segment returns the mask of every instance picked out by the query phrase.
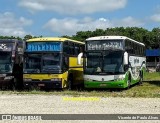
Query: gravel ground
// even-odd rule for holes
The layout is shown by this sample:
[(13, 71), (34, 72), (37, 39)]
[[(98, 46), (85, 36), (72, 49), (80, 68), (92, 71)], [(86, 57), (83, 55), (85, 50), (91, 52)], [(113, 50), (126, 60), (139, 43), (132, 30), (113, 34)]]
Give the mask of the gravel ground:
[[(69, 96), (43, 95), (1, 95), (0, 98), (0, 114), (160, 114), (160, 98), (111, 98), (113, 97), (105, 98), (98, 97), (95, 99), (91, 100), (91, 98), (90, 97), (86, 98), (79, 98), (75, 97), (73, 98)], [(158, 121), (147, 121), (143, 120), (145, 121), (129, 121), (132, 123), (140, 123), (149, 123), (151, 122), (158, 123)], [(101, 122), (106, 122), (111, 123), (109, 122), (117, 123), (124, 122), (128, 123), (127, 119), (126, 121), (103, 121)], [(41, 121), (46, 123), (51, 122), (60, 122), (62, 123), (67, 121)], [(100, 121), (84, 121), (82, 122), (84, 123), (95, 123)], [(73, 123), (76, 121), (68, 121), (67, 122), (73, 122)], [(83, 121), (77, 121), (76, 122), (78, 123)]]

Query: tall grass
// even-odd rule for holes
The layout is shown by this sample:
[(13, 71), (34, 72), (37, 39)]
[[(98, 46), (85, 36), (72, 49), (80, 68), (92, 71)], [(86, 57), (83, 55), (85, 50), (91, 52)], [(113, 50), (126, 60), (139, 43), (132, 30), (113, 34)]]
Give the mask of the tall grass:
[(146, 73), (144, 80), (146, 81), (141, 85), (135, 85), (131, 87), (131, 88), (127, 90), (128, 89), (95, 89), (85, 90), (87, 89), (79, 90), (75, 90), (77, 89), (70, 91), (66, 90), (42, 91), (38, 90), (26, 91), (0, 91), (1, 96), (2, 95), (5, 94), (9, 94), (26, 95), (26, 94), (33, 95), (31, 94), (38, 95), (51, 95), (72, 96), (76, 97), (81, 96), (92, 97), (90, 96), (103, 97), (132, 97), (136, 98), (140, 97), (147, 98), (160, 98), (160, 73)]

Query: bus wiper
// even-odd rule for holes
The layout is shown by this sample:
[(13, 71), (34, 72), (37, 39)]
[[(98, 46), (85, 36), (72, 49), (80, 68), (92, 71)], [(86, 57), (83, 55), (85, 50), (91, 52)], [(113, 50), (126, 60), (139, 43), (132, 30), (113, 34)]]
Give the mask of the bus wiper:
[(116, 73), (114, 72), (106, 72), (107, 74), (111, 74), (112, 75)]
[(104, 72), (102, 72), (98, 74), (102, 75), (105, 75), (107, 73)]
[(45, 68), (41, 70), (44, 71), (49, 72), (52, 71), (58, 71), (60, 69), (54, 68)]
[(40, 73), (40, 70), (38, 69), (34, 69), (29, 72), (31, 73)]
[(59, 68), (51, 67), (45, 67), (47, 68), (43, 68), (43, 70), (55, 70)]
[(113, 72), (116, 74), (120, 73), (122, 72)]

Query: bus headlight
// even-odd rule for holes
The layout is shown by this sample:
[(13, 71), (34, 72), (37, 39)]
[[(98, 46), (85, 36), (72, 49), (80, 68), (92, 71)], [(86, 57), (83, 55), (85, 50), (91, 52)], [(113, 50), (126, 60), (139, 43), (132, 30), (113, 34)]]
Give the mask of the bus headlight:
[(94, 81), (92, 79), (88, 78), (84, 78), (85, 81)]
[(30, 78), (24, 78), (23, 80), (27, 82), (30, 81), (32, 81), (32, 79)]
[(59, 78), (52, 78), (51, 81), (61, 81), (63, 79)]
[(13, 78), (12, 76), (7, 76), (3, 79), (5, 80), (9, 80)]
[(118, 78), (114, 80), (116, 81), (120, 81), (124, 80), (123, 76), (122, 78)]

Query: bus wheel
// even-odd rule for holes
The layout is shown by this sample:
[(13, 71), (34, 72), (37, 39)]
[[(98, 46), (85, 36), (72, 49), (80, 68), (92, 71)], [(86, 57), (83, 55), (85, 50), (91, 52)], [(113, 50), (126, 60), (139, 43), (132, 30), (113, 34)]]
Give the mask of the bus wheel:
[(72, 90), (73, 86), (73, 77), (71, 76), (69, 76), (68, 81), (68, 90)]
[(8, 89), (13, 91), (16, 90), (15, 84), (13, 80), (8, 87)]
[(15, 83), (13, 83), (12, 88), (13, 92), (14, 91), (16, 90), (16, 86)]
[(129, 77), (127, 81), (127, 89), (129, 89), (131, 85), (131, 78), (129, 74)]
[(140, 76), (139, 85), (142, 85), (143, 79), (143, 72), (141, 70)]

